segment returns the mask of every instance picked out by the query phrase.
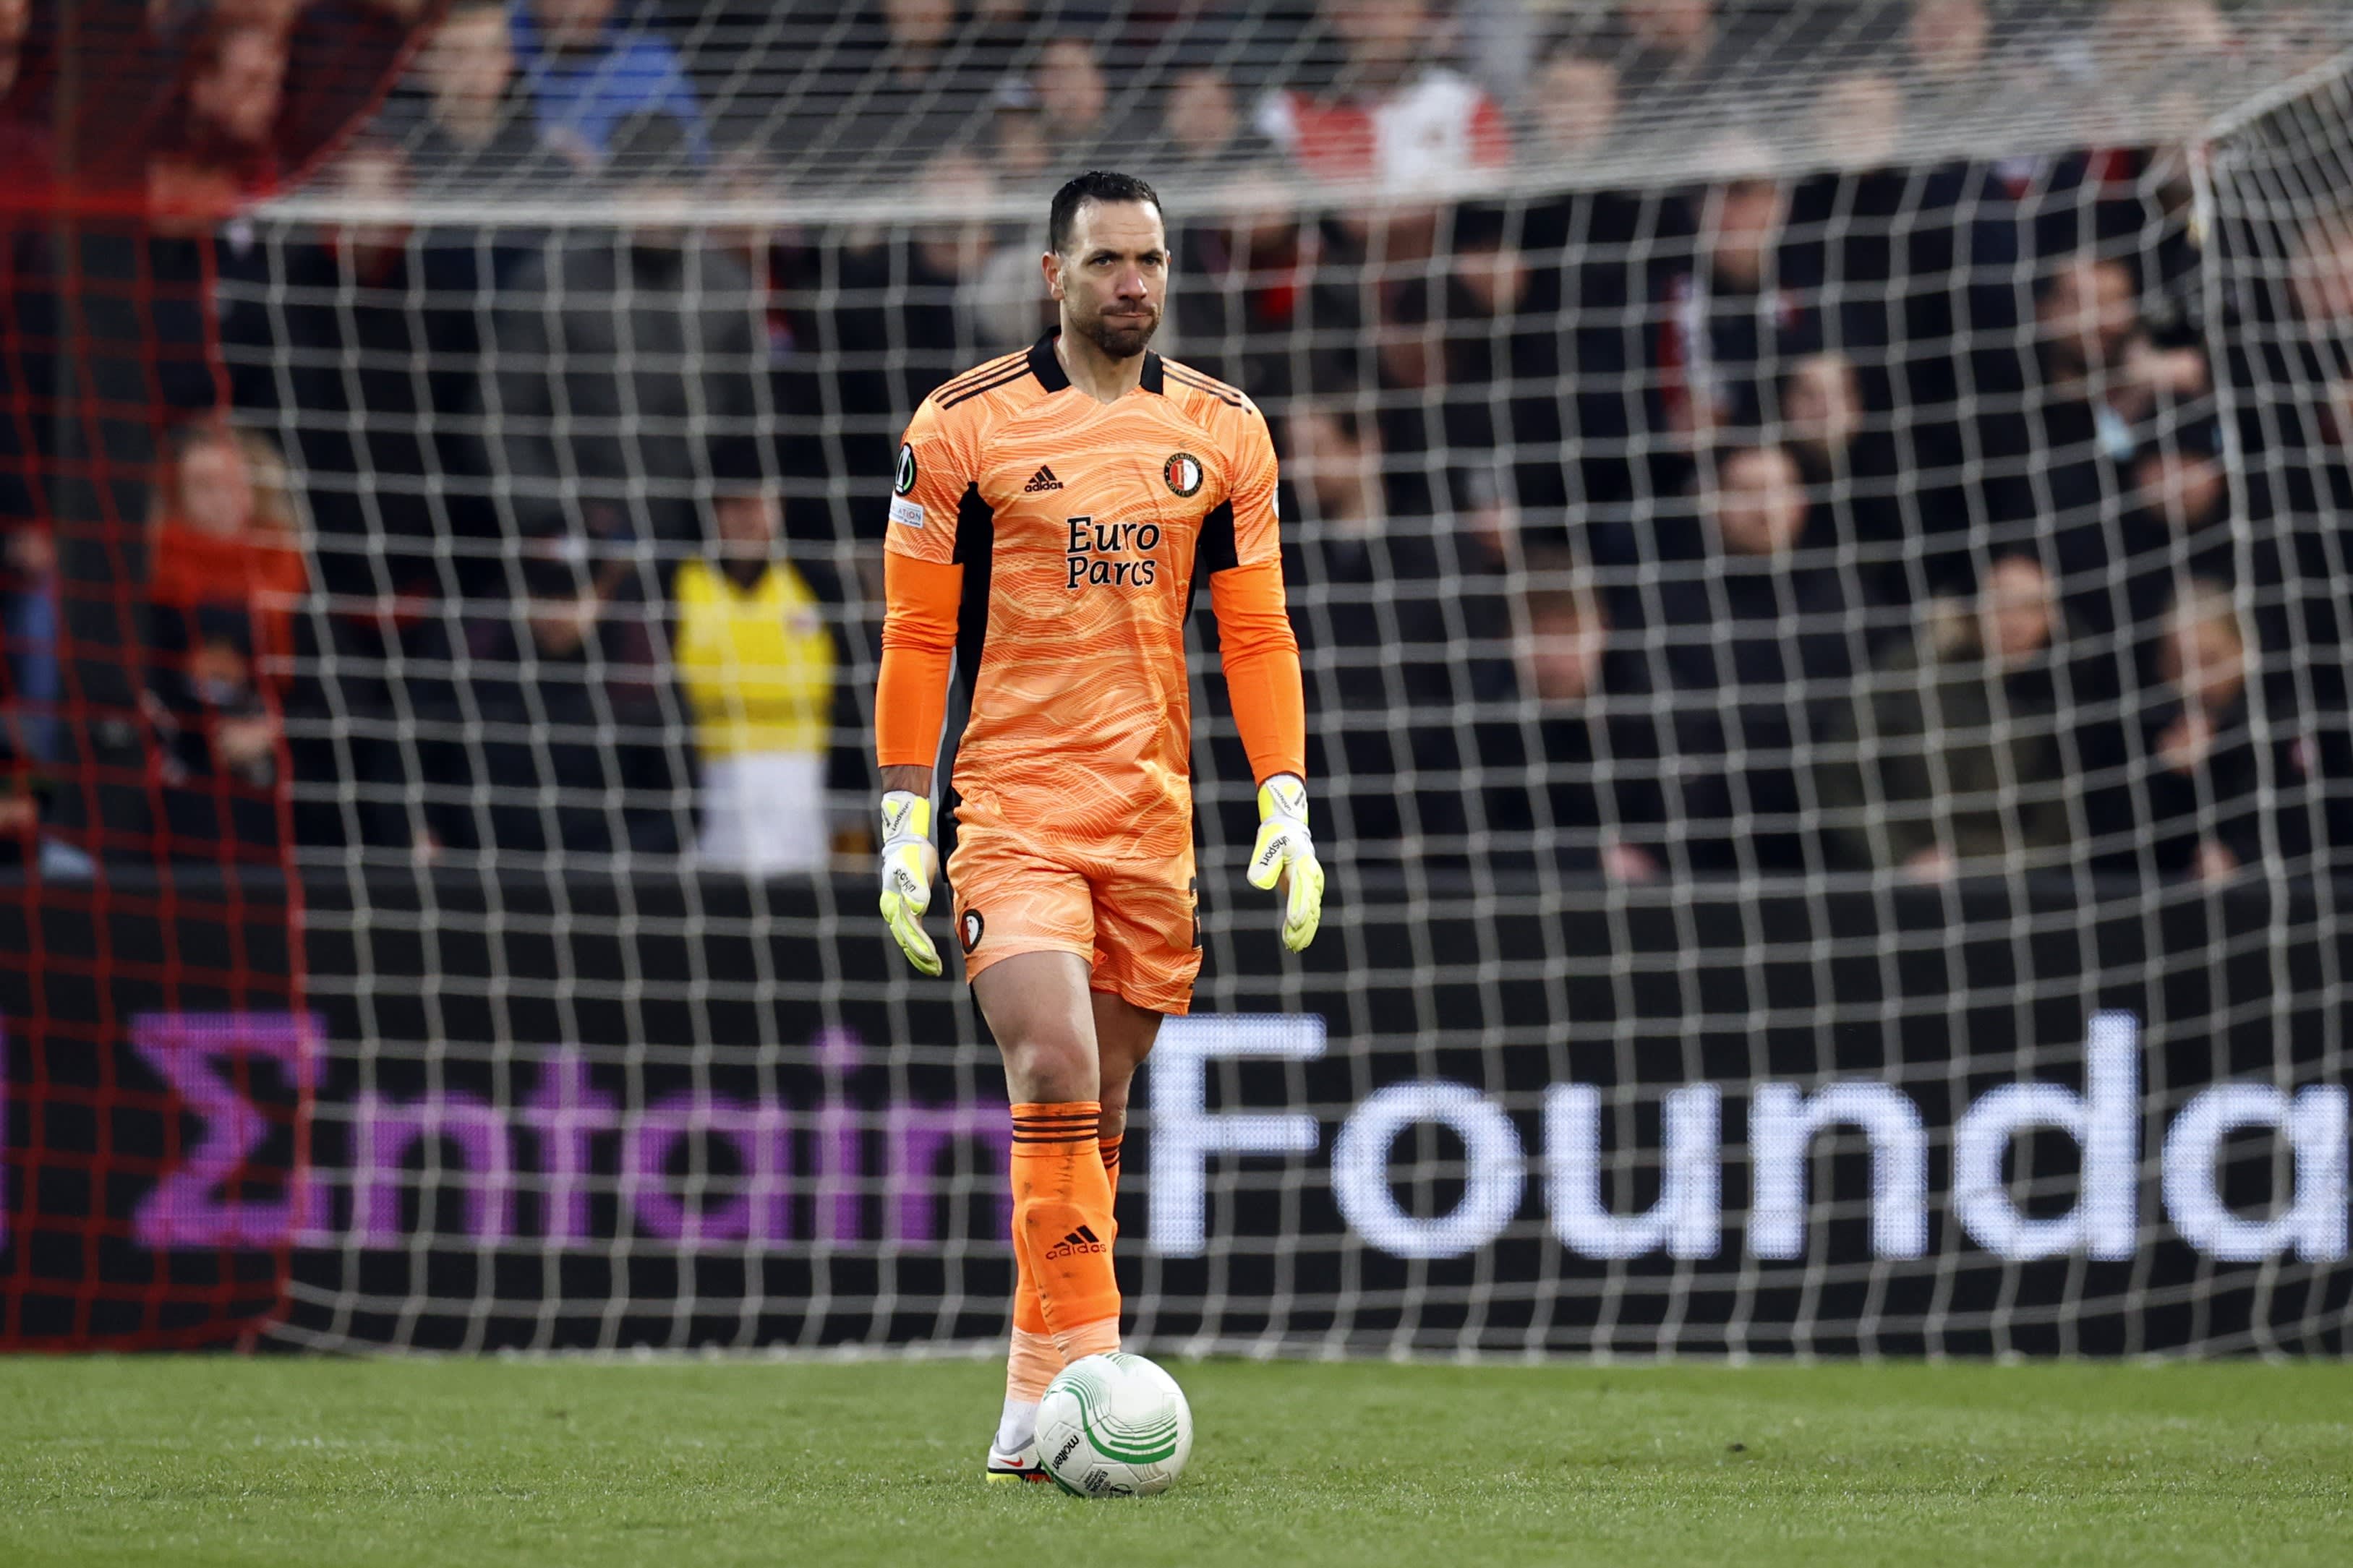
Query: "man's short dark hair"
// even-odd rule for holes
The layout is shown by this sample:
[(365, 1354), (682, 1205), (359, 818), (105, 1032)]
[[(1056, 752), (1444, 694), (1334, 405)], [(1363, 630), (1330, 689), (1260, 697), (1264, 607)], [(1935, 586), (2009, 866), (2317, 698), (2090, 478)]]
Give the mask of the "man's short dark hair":
[(1141, 178), (1119, 173), (1097, 170), (1086, 172), (1064, 184), (1052, 199), (1050, 216), (1050, 247), (1057, 253), (1065, 253), (1070, 246), (1077, 211), (1084, 203), (1146, 203), (1161, 213), (1161, 201), (1152, 185)]

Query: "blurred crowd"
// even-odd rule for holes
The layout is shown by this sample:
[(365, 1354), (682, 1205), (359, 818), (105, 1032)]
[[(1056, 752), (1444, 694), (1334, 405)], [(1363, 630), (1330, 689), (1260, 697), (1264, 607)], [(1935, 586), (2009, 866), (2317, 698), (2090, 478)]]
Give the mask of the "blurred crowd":
[[(2327, 193), (2259, 223), (2200, 210), (2188, 149), (2122, 145), (1989, 162), (1915, 157), (1921, 127), (2000, 80), (2071, 91), (2071, 37), (2131, 27), (2190, 60), (2261, 49), (2319, 64), (2338, 47), (2328, 9), (2268, 11), (2255, 31), (2209, 0), (2035, 9), (1963, 0), (1884, 5), (1865, 68), (1816, 73), (1810, 100), (1683, 152), (1710, 175), (1674, 186), (1587, 181), (1652, 126), (1807, 39), (1761, 37), (1764, 12), (1678, 0), (1547, 7), (1456, 0), (1173, 0), (1155, 5), (897, 0), (845, 10), (825, 81), (745, 139), (698, 98), (716, 5), (454, 0), (371, 121), (321, 177), (363, 220), (310, 227), (219, 215), (196, 239), (218, 373), (157, 379), (171, 413), (141, 521), (144, 718), (154, 830), (189, 857), (308, 847), (405, 857), (676, 855), (757, 873), (812, 868), (855, 847), (867, 803), (881, 502), (900, 426), (932, 386), (1046, 328), (1035, 267), (1043, 219), (1001, 221), (986, 197), (1043, 191), (1082, 166), (1132, 166), (1163, 182), (1176, 265), (1160, 349), (1246, 390), (1269, 415), (1282, 458), (1288, 575), (1305, 658), (1322, 825), (1360, 861), (1544, 866), (1620, 879), (1883, 869), (1925, 879), (2022, 870), (2217, 879), (2353, 848), (2343, 624), (2353, 465), (2353, 243)], [(65, 753), (55, 566), (37, 499), (10, 495), (5, 596), (17, 842), (41, 844), (36, 780)], [(192, 144), (265, 154), (300, 51), (263, 19), (209, 34), (188, 82)], [(712, 226), (705, 203), (790, 204), (786, 170), (828, 154), (921, 163), (892, 221)], [(449, 221), (448, 195), (486, 189), (594, 209), (598, 223)], [(1247, 772), (1206, 679), (1210, 779)], [(1248, 837), (1246, 793), (1222, 792), (1208, 831)]]

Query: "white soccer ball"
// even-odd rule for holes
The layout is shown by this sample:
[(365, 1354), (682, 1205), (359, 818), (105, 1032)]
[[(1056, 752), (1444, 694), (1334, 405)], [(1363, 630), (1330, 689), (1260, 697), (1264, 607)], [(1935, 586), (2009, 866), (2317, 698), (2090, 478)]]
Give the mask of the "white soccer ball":
[(1166, 1490), (1185, 1469), (1192, 1444), (1192, 1423), (1187, 1401), (1175, 1380), (1156, 1363), (1138, 1354), (1114, 1352), (1087, 1356), (1068, 1365), (1048, 1384), (1039, 1405), (1037, 1431), (1039, 1459), (1050, 1478), (1072, 1495), (1103, 1498), (1152, 1496)]

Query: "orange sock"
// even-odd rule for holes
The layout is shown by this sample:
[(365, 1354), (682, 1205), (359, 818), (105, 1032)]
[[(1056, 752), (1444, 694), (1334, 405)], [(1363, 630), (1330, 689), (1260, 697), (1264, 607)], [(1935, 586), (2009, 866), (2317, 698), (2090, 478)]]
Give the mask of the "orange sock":
[(1037, 1286), (1036, 1273), (1018, 1207), (1011, 1233), (1018, 1268), (1013, 1308), (1013, 1328), (1017, 1334), (1047, 1335), (1048, 1330)]
[(1046, 1385), (1061, 1368), (1063, 1362), (1048, 1330), (1023, 1228), (1018, 1218), (1012, 1227), (1012, 1241), (1017, 1265), (1011, 1338), (1007, 1372), (1007, 1399), (1032, 1403), (1040, 1398)]
[[(1050, 1353), (1052, 1347), (1035, 1277), (1020, 1226), (1013, 1226), (1017, 1272), (1013, 1308), (1014, 1351), (1008, 1359), (1008, 1398), (1035, 1399), (1061, 1365), (1059, 1359), (1040, 1375), (1036, 1374), (1024, 1342), (1042, 1342)], [(1106, 1173), (1115, 1210), (1123, 1135), (1098, 1141), (1098, 1151)]]
[(1109, 1179), (1097, 1148), (1100, 1115), (1098, 1101), (1026, 1103), (1012, 1106), (1013, 1139), (1010, 1163), (1018, 1246), (1031, 1268), (1045, 1325), (1066, 1360), (1117, 1347), (1120, 1297), (1110, 1252), (1116, 1235)]

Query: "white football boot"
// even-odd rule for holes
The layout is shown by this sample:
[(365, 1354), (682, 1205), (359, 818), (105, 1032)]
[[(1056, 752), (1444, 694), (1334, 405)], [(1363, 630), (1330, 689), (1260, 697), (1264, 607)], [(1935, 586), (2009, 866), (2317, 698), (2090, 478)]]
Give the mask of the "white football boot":
[(990, 1483), (1042, 1482), (1050, 1479), (1039, 1460), (1036, 1436), (1037, 1403), (1008, 1400), (996, 1435), (992, 1439), (984, 1470), (984, 1479)]

